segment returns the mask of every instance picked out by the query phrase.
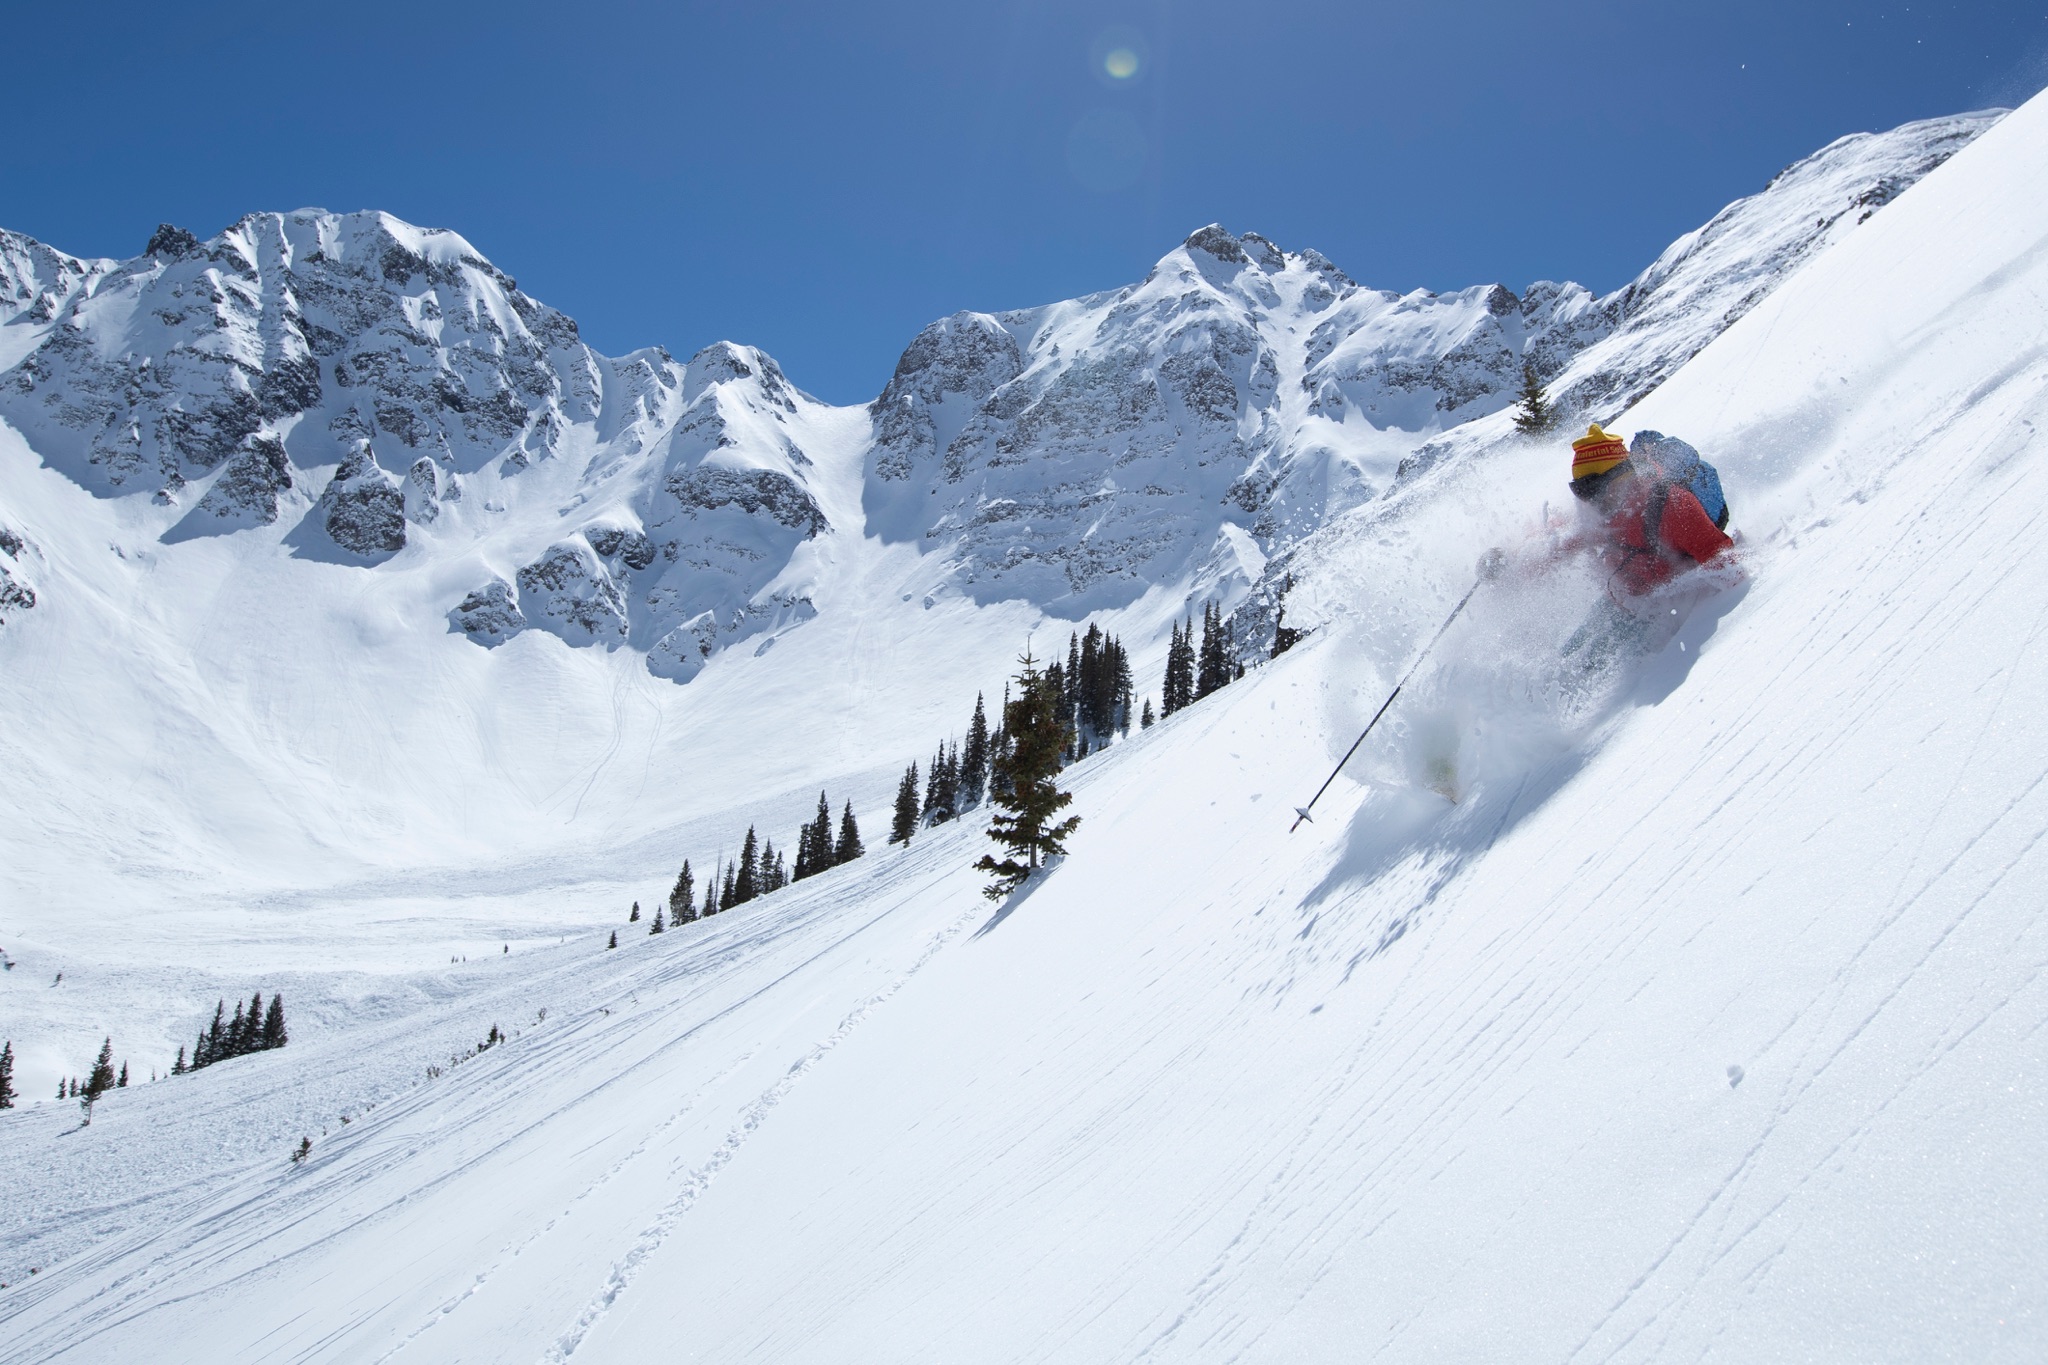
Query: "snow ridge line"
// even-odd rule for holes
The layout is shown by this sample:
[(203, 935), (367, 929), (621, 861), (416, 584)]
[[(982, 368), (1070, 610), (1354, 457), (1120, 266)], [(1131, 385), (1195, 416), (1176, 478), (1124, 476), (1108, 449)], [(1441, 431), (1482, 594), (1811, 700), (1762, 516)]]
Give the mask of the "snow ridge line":
[(661, 1247), (716, 1177), (792, 1088), (855, 1030), (878, 1007), (888, 1001), (981, 913), (978, 907), (968, 911), (934, 936), (919, 955), (895, 980), (856, 1006), (827, 1037), (821, 1040), (789, 1068), (788, 1072), (746, 1108), (735, 1126), (711, 1156), (686, 1179), (680, 1191), (610, 1269), (599, 1292), (540, 1358), (542, 1365), (560, 1365), (569, 1360), (631, 1282), (641, 1264)]

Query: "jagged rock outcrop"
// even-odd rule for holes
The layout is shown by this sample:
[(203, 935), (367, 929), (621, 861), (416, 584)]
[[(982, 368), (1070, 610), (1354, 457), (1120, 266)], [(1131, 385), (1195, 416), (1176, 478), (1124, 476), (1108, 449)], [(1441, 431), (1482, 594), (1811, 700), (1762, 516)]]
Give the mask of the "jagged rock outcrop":
[(245, 437), (236, 453), (228, 460), (193, 510), (164, 536), (172, 542), (204, 535), (215, 535), (277, 522), (282, 496), (294, 487), (291, 463), (283, 443), (271, 435), (253, 434)]
[(0, 624), (4, 624), (10, 614), (35, 608), (37, 597), (30, 579), (29, 560), (37, 555), (33, 546), (17, 533), (4, 526), (0, 526)]
[(624, 596), (588, 542), (579, 537), (552, 545), (539, 559), (517, 571), (520, 605), (529, 626), (551, 631), (573, 645), (598, 643), (612, 648), (624, 642), (628, 629)]
[(367, 441), (345, 456), (322, 495), (318, 511), (328, 537), (344, 551), (371, 561), (387, 558), (406, 545), (406, 498), (395, 477), (379, 465)]
[(301, 468), (333, 462), (362, 440), (388, 441), (456, 476), (516, 451), (528, 461), (552, 453), (565, 425), (596, 419), (615, 365), (583, 346), (570, 319), (533, 301), (455, 233), (412, 227), (378, 212), (338, 215), (308, 210), (290, 214), (254, 214), (205, 243), (166, 224), (143, 255), (123, 263), (32, 263), (55, 323), (36, 349), (0, 380), (0, 412), (29, 434), (44, 455), (99, 492), (178, 485), (217, 468), (259, 432), (284, 443)]
[(512, 585), (501, 579), (494, 580), (470, 592), (449, 614), (451, 626), (487, 648), (502, 643), (525, 628), (527, 623)]

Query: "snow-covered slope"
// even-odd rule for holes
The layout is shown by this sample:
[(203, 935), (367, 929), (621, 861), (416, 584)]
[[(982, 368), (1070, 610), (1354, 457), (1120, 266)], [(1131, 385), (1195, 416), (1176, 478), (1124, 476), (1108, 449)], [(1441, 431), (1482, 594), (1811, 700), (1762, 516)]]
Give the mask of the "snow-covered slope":
[[(1600, 586), (1533, 570), (1476, 602), (1357, 770), (1391, 780), (1454, 756), (1465, 798), (1453, 808), (1409, 782), (1339, 783), (1297, 834), (1288, 819), (1464, 585), (1476, 552), (1562, 485), (1559, 450), (1507, 446), (1411, 480), (1401, 524), (1350, 517), (1319, 534), (1297, 590), (1324, 628), (1279, 661), (1072, 771), (1082, 824), (1068, 859), (1027, 896), (995, 908), (975, 896), (972, 825), (940, 830), (700, 926), (604, 951), (602, 932), (449, 970), (442, 1003), (109, 1100), (88, 1130), (53, 1104), (0, 1119), (11, 1210), (0, 1360), (619, 1360), (2035, 1360), (2048, 1348), (2036, 1287), (2047, 1274), (2048, 932), (2034, 889), (2048, 872), (2048, 668), (2035, 640), (2048, 553), (2033, 523), (2048, 494), (2048, 99), (2034, 100), (1805, 266), (1620, 421), (1682, 432), (1715, 455), (1736, 494), (1748, 581), (1696, 606), (1665, 650), (1608, 689), (1558, 674), (1554, 653)], [(430, 1080), (423, 1069), (496, 1021), (519, 1036)], [(72, 1255), (21, 1281), (32, 1248)], [(284, 1161), (299, 1133), (317, 1139), (306, 1166)], [(1345, 608), (1367, 581), (1381, 609)]]

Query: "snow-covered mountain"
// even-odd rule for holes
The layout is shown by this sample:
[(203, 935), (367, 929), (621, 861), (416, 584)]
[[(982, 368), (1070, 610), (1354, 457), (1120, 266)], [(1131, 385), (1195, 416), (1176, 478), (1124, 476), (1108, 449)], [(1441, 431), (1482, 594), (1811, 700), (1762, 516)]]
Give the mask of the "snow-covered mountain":
[[(921, 332), (870, 409), (858, 508), (820, 502), (816, 423), (845, 428), (758, 351), (721, 342), (682, 366), (658, 349), (607, 359), (582, 342), (572, 319), (533, 300), (459, 236), (370, 213), (254, 214), (207, 242), (168, 225), (130, 262), (77, 260), (11, 232), (0, 237), (0, 413), (49, 465), (102, 497), (147, 496), (178, 513), (156, 532), (165, 545), (283, 523), (280, 552), (374, 571), (412, 544), (411, 567), (476, 559), (479, 573), (413, 624), (491, 645), (536, 628), (575, 646), (628, 647), (658, 676), (686, 682), (725, 644), (796, 625), (816, 613), (796, 551), (829, 530), (913, 545), (934, 556), (934, 587), (987, 602), (1017, 599), (1067, 619), (1132, 604), (1150, 592), (1236, 596), (1276, 552), (1385, 488), (1430, 438), (1507, 407), (1528, 363), (1549, 376), (1567, 407), (1600, 410), (1647, 391), (1797, 267), (1982, 131), (1997, 116), (1981, 113), (1841, 140), (1680, 241), (1628, 287), (1600, 300), (1574, 284), (1399, 293), (1360, 287), (1321, 255), (1204, 227), (1133, 287), (1017, 313), (955, 315)], [(563, 504), (510, 511), (524, 471), (549, 460), (571, 463), (576, 485)]]
[[(900, 764), (904, 734), (873, 719), (972, 678), (1041, 614), (936, 593), (918, 546), (826, 531), (793, 554), (819, 615), (763, 654), (726, 650), (678, 689), (620, 656), (524, 631), (487, 652), (457, 635), (423, 648), (407, 613), (470, 574), (289, 560), (283, 579), (359, 650), (364, 686), (289, 669), (313, 630), (280, 615), (271, 659), (241, 625), (274, 578), (261, 528), (153, 550), (122, 512), (0, 440), (9, 512), (41, 530), (51, 594), (0, 630), (8, 710), (121, 668), (80, 629), (132, 576), (165, 580), (125, 647), (212, 629), (218, 653), (153, 682), (196, 701), (158, 752), (185, 758), (195, 800), (269, 748), (319, 749), (320, 764), (256, 768), (270, 804), (337, 787), (332, 829), (357, 838), (373, 785), (328, 738), (395, 732), (428, 751), (384, 876), (322, 882), (330, 850), (309, 851), (263, 896), (239, 867), (182, 871), (212, 904), (104, 898), (66, 918), (19, 895), (0, 1003), (47, 1085), (51, 1034), (89, 1058), (103, 1019), (204, 981), (283, 988), (304, 1012), (291, 1047), (111, 1094), (85, 1129), (67, 1104), (0, 1116), (0, 1360), (642, 1361), (2033, 1360), (2047, 1353), (2048, 1197), (2038, 1139), (2048, 1115), (2048, 781), (2048, 656), (2036, 647), (2048, 480), (2048, 96), (2041, 96), (1807, 259), (1614, 423), (1686, 433), (1720, 463), (1737, 509), (1742, 575), (1688, 596), (1661, 651), (1597, 677), (1558, 661), (1603, 584), (1543, 559), (1536, 511), (1563, 483), (1559, 444), (1475, 437), (1297, 544), (1295, 603), (1321, 629), (1269, 665), (1068, 771), (1082, 823), (1064, 863), (1005, 905), (979, 897), (980, 819), (942, 827), (709, 921), (604, 947), (627, 899), (657, 900), (682, 854), (802, 774), (856, 766), (818, 738), (834, 730)], [(829, 526), (862, 515), (867, 416), (813, 414), (783, 412)], [(1501, 542), (1519, 568), (1472, 603), (1306, 826), (1290, 819)], [(521, 802), (549, 803), (578, 839), (511, 867), (447, 860), (441, 842), (535, 837)], [(438, 768), (467, 760), (489, 774), (471, 829), (449, 816)], [(67, 729), (74, 765), (102, 763), (142, 736), (119, 707), (94, 708), (119, 745)], [(420, 727), (392, 699), (403, 678), (458, 703)], [(220, 846), (261, 858), (268, 807), (254, 800)], [(585, 486), (561, 458), (529, 469), (559, 508)], [(0, 732), (16, 791), (44, 778), (18, 733)], [(363, 597), (345, 612), (318, 588), (345, 569)], [(548, 740), (604, 759), (546, 766)], [(238, 703), (205, 730), (197, 700)], [(141, 864), (158, 850), (90, 847)]]

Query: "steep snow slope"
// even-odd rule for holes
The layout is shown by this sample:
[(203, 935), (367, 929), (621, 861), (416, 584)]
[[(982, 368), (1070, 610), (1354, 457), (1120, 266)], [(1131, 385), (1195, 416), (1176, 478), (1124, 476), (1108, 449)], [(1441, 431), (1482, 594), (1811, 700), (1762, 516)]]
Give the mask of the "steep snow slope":
[[(1273, 665), (1074, 771), (1081, 827), (1071, 857), (1028, 896), (989, 908), (964, 866), (976, 831), (957, 827), (703, 926), (603, 954), (592, 939), (503, 963), (551, 1015), (508, 1045), (382, 1105), (296, 1171), (270, 1156), (131, 1207), (90, 1250), (0, 1295), (2, 1359), (1072, 1360), (1643, 1359), (2037, 1360), (2048, 1343), (2034, 1288), (2048, 1272), (2048, 1196), (2036, 1140), (2048, 1113), (2048, 930), (2032, 888), (2048, 873), (2039, 508), (2047, 494), (2048, 99), (2035, 100), (1808, 266), (1625, 418), (1709, 445), (1740, 492), (1750, 583), (1706, 604), (1615, 694), (1562, 685), (1541, 638), (1566, 632), (1599, 587), (1534, 575), (1460, 626), (1361, 772), (1397, 774), (1440, 749), (1423, 716), (1464, 708), (1476, 733), (1456, 808), (1410, 785), (1337, 785), (1316, 822), (1289, 836), (1287, 819), (1443, 609), (1488, 535), (1451, 466), (1417, 482), (1415, 517), (1462, 528), (1395, 578), (1404, 612), (1339, 614), (1343, 577), (1396, 567), (1369, 524), (1334, 528), (1302, 594), (1321, 601), (1327, 628)], [(62, 1203), (45, 1170), (118, 1170), (132, 1148), (201, 1137), (207, 1100), (233, 1093), (276, 1140), (315, 1093), (350, 1108), (370, 1086), (291, 1051), (112, 1100), (90, 1130), (63, 1137), (55, 1111), (11, 1116), (0, 1159), (31, 1207)], [(1554, 448), (1500, 469), (1494, 519), (1560, 474)]]

